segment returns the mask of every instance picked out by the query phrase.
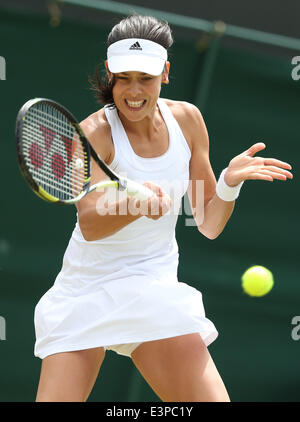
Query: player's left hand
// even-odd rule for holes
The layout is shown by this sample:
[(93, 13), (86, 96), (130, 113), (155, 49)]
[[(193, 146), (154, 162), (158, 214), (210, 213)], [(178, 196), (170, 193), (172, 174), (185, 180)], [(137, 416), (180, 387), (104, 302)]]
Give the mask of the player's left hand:
[(260, 142), (253, 145), (248, 149), (235, 157), (231, 160), (224, 176), (225, 182), (230, 186), (235, 186), (246, 180), (261, 180), (272, 181), (275, 179), (284, 181), (288, 178), (292, 180), (293, 176), (289, 170), (292, 168), (290, 164), (273, 158), (253, 157), (256, 153), (266, 148), (264, 143)]

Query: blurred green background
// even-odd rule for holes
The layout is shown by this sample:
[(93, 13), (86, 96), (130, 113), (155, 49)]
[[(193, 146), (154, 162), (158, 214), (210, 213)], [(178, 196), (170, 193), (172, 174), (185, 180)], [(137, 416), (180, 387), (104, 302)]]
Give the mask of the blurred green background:
[[(299, 401), (300, 371), (299, 355), (300, 343), (291, 339), (292, 318), (300, 313), (299, 256), (299, 185), (297, 172), (300, 149), (299, 140), (300, 127), (299, 112), (300, 82), (292, 79), (291, 57), (228, 46), (220, 40), (208, 95), (201, 109), (210, 135), (210, 159), (217, 178), (232, 158), (257, 141), (264, 141), (268, 148), (259, 155), (278, 158), (293, 164), (294, 180), (285, 182), (267, 182), (249, 181), (244, 184), (233, 214), (223, 233), (214, 241), (209, 240), (197, 232), (196, 228), (185, 226), (185, 215), (180, 216), (177, 228), (177, 237), (181, 254), (179, 279), (202, 291), (207, 315), (216, 325), (220, 335), (209, 349), (228, 389), (232, 401)], [(6, 340), (0, 341), (0, 401), (34, 401), (39, 376), (41, 360), (33, 356), (34, 339), (33, 310), (39, 299), (52, 284), (61, 266), (63, 254), (75, 223), (75, 207), (62, 207), (45, 203), (35, 196), (26, 185), (17, 167), (14, 134), (16, 114), (23, 103), (32, 97), (49, 97), (65, 105), (80, 121), (99, 107), (88, 84), (88, 76), (92, 74), (96, 65), (104, 62), (106, 54), (106, 39), (112, 25), (118, 21), (117, 17), (99, 25), (64, 17), (58, 26), (51, 26), (48, 16), (0, 8), (0, 55), (7, 59), (6, 80), (0, 82), (1, 137), (3, 158), (0, 168), (2, 182), (0, 236), (0, 315), (6, 320)], [(107, 351), (105, 360), (89, 401), (159, 401), (128, 358)], [(199, 49), (199, 43), (179, 36), (170, 52), (171, 70), (170, 85), (163, 88), (161, 96), (197, 103), (197, 91), (209, 49)], [(267, 266), (274, 274), (275, 284), (271, 293), (262, 298), (251, 298), (242, 292), (240, 278), (245, 269), (255, 264)]]

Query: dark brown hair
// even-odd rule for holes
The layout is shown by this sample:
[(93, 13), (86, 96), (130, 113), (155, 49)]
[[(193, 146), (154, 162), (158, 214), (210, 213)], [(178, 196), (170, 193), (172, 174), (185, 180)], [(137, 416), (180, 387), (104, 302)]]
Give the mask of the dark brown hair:
[[(158, 20), (157, 18), (150, 16), (143, 16), (134, 14), (125, 18), (113, 27), (108, 36), (107, 43), (107, 47), (116, 42), (123, 39), (134, 38), (146, 39), (157, 43), (161, 45), (166, 49), (170, 48), (173, 43), (173, 38), (171, 30), (167, 22)], [(114, 77), (110, 80), (108, 78), (105, 70), (104, 76), (100, 77), (99, 72), (99, 67), (101, 67), (103, 72), (102, 65), (97, 65), (93, 76), (89, 78), (89, 81), (97, 99), (102, 105), (111, 104), (114, 108), (114, 103), (112, 91), (115, 82)]]

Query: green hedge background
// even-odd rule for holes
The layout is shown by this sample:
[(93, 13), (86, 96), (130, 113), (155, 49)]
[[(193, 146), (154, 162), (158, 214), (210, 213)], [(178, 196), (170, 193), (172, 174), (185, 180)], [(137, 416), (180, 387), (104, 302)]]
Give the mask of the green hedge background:
[[(291, 60), (225, 47), (221, 41), (206, 105), (203, 113), (210, 137), (210, 159), (217, 178), (233, 157), (258, 141), (266, 142), (267, 148), (261, 155), (278, 158), (292, 163), (294, 176), (292, 181), (274, 183), (251, 181), (244, 184), (233, 214), (223, 233), (214, 241), (209, 240), (198, 233), (195, 227), (186, 227), (184, 214), (178, 220), (177, 235), (181, 256), (178, 278), (202, 291), (207, 315), (219, 329), (219, 337), (209, 348), (227, 387), (232, 401), (299, 401), (300, 366), (299, 357), (300, 343), (291, 338), (292, 318), (300, 314), (299, 253), (299, 185), (297, 173), (300, 149), (299, 112), (300, 83), (291, 78)], [(44, 203), (28, 189), (17, 168), (14, 132), (16, 114), (23, 103), (32, 97), (48, 97), (62, 103), (81, 120), (99, 107), (89, 89), (88, 78), (97, 64), (105, 61), (106, 41), (111, 22), (107, 28), (66, 20), (57, 27), (50, 27), (48, 18), (0, 10), (0, 55), (5, 57), (7, 65), (7, 81), (0, 81), (0, 93), (2, 162), (0, 168), (2, 183), (0, 233), (0, 315), (6, 320), (6, 340), (0, 341), (0, 401), (34, 401), (39, 376), (41, 360), (33, 356), (34, 338), (33, 311), (39, 299), (52, 284), (61, 266), (63, 254), (75, 223), (75, 207), (61, 207)], [(108, 352), (89, 401), (159, 401), (128, 358)], [(177, 39), (171, 51), (171, 84), (163, 89), (161, 96), (195, 102), (195, 95), (206, 54), (198, 51), (194, 42)], [(245, 269), (255, 264), (264, 265), (274, 273), (275, 285), (271, 293), (262, 298), (251, 298), (242, 292), (240, 278)]]

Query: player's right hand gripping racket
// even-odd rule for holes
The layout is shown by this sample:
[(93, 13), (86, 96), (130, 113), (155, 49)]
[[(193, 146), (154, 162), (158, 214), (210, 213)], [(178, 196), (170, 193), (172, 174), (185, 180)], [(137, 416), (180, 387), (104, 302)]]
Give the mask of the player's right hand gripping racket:
[[(87, 194), (97, 189), (112, 187), (126, 191), (128, 195), (141, 200), (147, 199), (153, 195), (152, 191), (145, 186), (117, 175), (109, 168), (93, 149), (73, 115), (62, 106), (54, 101), (43, 98), (36, 98), (26, 102), (18, 113), (16, 125), (16, 138), (18, 162), (22, 174), (32, 190), (41, 198), (49, 202), (68, 204), (73, 204), (81, 199)], [(91, 156), (110, 179), (102, 181), (90, 186), (91, 174)]]

